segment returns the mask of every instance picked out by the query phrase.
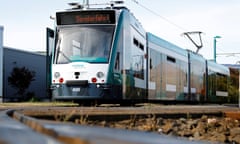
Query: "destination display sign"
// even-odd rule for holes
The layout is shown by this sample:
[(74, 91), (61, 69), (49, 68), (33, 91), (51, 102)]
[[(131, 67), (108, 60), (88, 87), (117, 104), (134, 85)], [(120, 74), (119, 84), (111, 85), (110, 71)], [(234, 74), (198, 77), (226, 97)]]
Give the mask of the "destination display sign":
[(82, 24), (114, 24), (115, 22), (115, 11), (111, 11), (107, 10), (109, 11), (78, 11), (64, 12), (60, 12), (56, 13), (57, 23), (57, 25), (65, 25)]

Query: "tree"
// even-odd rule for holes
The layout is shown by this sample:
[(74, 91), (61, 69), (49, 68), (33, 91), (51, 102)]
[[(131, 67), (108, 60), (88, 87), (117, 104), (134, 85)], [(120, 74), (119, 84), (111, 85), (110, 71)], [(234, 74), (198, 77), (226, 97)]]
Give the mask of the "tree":
[(35, 72), (33, 71), (31, 71), (25, 67), (20, 67), (22, 68), (16, 67), (14, 67), (12, 71), (10, 76), (8, 77), (8, 81), (10, 85), (16, 89), (17, 89), (17, 94), (22, 97), (23, 97), (24, 100), (24, 95), (27, 88), (30, 86), (31, 82), (35, 80)]

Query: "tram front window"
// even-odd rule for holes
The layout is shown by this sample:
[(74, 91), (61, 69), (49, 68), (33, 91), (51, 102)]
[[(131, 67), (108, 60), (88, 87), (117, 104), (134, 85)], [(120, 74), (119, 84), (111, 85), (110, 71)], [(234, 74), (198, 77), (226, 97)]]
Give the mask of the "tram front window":
[(113, 35), (114, 30), (114, 26), (80, 26), (76, 27), (65, 27), (59, 28), (58, 33), (56, 48), (56, 52), (55, 63), (62, 64), (64, 64), (74, 62), (78, 62), (99, 63), (104, 63), (108, 62), (111, 46)]

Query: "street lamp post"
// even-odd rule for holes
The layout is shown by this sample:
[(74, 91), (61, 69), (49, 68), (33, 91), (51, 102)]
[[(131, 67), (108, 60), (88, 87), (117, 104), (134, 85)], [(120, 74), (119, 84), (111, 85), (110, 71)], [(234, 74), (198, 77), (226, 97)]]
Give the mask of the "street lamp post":
[(216, 62), (216, 46), (217, 40), (215, 40), (222, 37), (220, 36), (215, 36), (214, 39), (214, 62)]

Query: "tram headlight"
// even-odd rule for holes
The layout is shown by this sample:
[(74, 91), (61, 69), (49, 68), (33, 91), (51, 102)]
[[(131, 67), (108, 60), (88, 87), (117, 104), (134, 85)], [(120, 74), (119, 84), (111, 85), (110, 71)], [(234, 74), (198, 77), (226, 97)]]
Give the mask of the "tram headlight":
[(54, 76), (56, 79), (60, 77), (60, 73), (59, 72), (55, 72), (54, 75)]
[(102, 72), (97, 72), (97, 74), (96, 74), (98, 78), (100, 78), (104, 77), (104, 73)]

